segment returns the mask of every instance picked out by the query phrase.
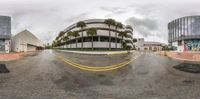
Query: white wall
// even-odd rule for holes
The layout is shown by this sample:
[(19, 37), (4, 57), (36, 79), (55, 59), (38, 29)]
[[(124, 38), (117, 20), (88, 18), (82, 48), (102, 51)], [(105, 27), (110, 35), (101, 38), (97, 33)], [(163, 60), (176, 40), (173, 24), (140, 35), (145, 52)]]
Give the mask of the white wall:
[(11, 51), (11, 40), (5, 40), (5, 52), (8, 53)]
[[(40, 47), (43, 47), (43, 43), (36, 37), (31, 33), (29, 31), (25, 30), (26, 31), (23, 31), (17, 34), (13, 37), (12, 38), (12, 51), (19, 52), (24, 51), (24, 52), (28, 51), (27, 46), (28, 45), (32, 45)], [(32, 49), (31, 47), (30, 49)]]
[[(109, 48), (109, 42), (93, 42), (93, 47), (98, 48)], [(92, 44), (92, 42), (84, 42), (83, 44), (83, 48), (91, 48)], [(68, 48), (76, 48), (76, 44), (70, 44), (66, 46), (68, 46)], [(111, 43), (111, 48), (116, 48), (115, 43)], [(77, 43), (77, 48), (81, 48), (81, 43)], [(117, 43), (117, 48), (121, 48), (121, 44), (119, 43)], [(70, 46), (71, 46), (72, 47), (70, 47)]]

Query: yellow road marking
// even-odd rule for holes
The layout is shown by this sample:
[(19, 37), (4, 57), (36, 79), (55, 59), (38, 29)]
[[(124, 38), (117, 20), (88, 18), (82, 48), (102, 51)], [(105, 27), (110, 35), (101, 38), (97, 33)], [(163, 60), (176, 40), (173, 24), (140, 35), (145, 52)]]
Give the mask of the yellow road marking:
[(109, 66), (93, 67), (95, 66), (88, 66), (75, 63), (66, 59), (61, 56), (59, 57), (57, 58), (59, 58), (66, 63), (72, 66), (83, 70), (92, 71), (107, 71), (117, 69), (122, 67), (130, 63), (138, 57), (138, 56), (128, 61), (122, 62), (121, 63)]
[(123, 65), (111, 68), (100, 69), (96, 69), (86, 68), (78, 66), (66, 61), (63, 61), (70, 65), (77, 68), (84, 70), (91, 71), (107, 71), (117, 69), (122, 67), (128, 64), (129, 63), (131, 62), (129, 62)]
[(129, 61), (125, 61), (114, 65), (106, 66), (88, 66), (80, 64), (78, 64), (69, 60), (66, 59), (60, 56), (60, 58), (75, 65), (86, 68), (98, 69), (105, 68), (110, 68), (114, 67), (125, 64), (127, 62)]

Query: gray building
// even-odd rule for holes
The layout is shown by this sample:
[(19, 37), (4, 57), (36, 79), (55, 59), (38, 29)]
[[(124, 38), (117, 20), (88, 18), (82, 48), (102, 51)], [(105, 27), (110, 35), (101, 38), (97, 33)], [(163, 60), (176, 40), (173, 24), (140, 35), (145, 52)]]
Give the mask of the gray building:
[(0, 53), (6, 53), (4, 52), (9, 53), (11, 49), (11, 39), (10, 41), (11, 35), (11, 18), (8, 16), (0, 16)]
[(200, 51), (200, 16), (185, 16), (187, 17), (182, 17), (174, 20), (168, 24), (168, 40), (171, 45), (178, 51), (182, 52), (183, 51)]

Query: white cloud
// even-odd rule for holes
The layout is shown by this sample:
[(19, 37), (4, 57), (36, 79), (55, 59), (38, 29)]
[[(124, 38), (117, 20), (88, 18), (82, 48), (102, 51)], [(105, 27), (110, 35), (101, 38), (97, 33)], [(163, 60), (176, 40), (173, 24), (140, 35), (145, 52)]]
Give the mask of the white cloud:
[[(179, 17), (191, 15), (198, 14), (200, 13), (199, 6), (200, 2), (197, 0), (150, 0), (152, 1), (146, 0), (113, 0), (2, 0), (0, 3), (0, 15), (7, 15), (12, 16), (12, 34), (15, 34), (25, 29), (27, 29), (34, 33), (35, 35), (45, 42), (51, 42), (55, 37), (61, 31), (68, 26), (78, 21), (83, 19), (94, 18), (113, 18), (124, 23), (128, 23), (133, 25), (135, 30), (134, 36), (140, 37), (144, 37), (146, 40), (153, 41), (167, 42), (167, 23), (172, 20)], [(128, 22), (126, 20), (131, 20), (132, 17), (132, 21)]]

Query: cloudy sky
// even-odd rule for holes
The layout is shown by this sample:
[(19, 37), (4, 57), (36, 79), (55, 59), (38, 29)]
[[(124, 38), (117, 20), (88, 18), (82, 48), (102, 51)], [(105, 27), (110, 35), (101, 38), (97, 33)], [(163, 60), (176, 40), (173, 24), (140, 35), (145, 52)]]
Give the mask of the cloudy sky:
[(157, 41), (167, 43), (167, 23), (179, 17), (195, 15), (200, 15), (200, 0), (0, 0), (0, 15), (8, 15), (12, 17), (12, 33), (13, 35), (25, 29), (27, 29), (33, 33), (45, 43), (50, 42), (56, 37), (59, 32), (63, 30), (68, 26), (78, 21), (92, 18), (112, 18), (125, 24), (128, 24), (132, 26), (134, 30), (134, 38), (143, 37), (147, 41)]

